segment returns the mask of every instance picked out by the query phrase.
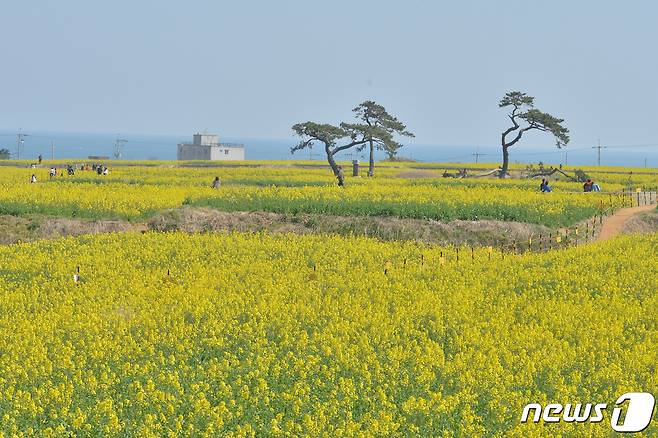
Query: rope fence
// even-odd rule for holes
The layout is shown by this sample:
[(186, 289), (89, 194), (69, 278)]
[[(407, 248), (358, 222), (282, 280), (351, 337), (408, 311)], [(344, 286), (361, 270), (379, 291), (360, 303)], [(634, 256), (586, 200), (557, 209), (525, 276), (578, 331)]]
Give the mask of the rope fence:
[[(485, 247), (484, 256), (481, 246), (472, 245), (468, 246), (449, 246), (441, 250), (436, 264), (440, 267), (450, 263), (474, 263), (483, 261), (504, 260), (506, 255), (521, 254), (528, 252), (540, 252), (576, 246), (594, 240), (602, 225), (604, 218), (613, 214), (619, 209), (658, 204), (658, 190), (654, 188), (642, 190), (625, 190), (609, 194), (607, 200), (601, 200), (595, 215), (582, 224), (553, 231), (546, 234), (532, 235), (526, 239), (507, 242), (492, 243)], [(389, 260), (383, 273), (388, 275), (394, 265)], [(419, 262), (421, 266), (426, 264), (426, 258), (421, 253)], [(402, 269), (406, 269), (408, 264), (406, 258), (402, 264)]]

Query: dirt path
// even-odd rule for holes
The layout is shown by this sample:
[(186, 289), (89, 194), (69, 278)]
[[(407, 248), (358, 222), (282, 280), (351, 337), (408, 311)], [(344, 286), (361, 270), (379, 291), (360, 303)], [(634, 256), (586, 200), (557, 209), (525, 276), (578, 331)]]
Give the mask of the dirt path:
[(656, 209), (656, 204), (650, 204), (634, 207), (624, 208), (619, 210), (612, 215), (604, 219), (599, 233), (596, 239), (600, 241), (609, 239), (621, 233), (624, 229), (625, 224), (630, 218), (639, 213), (646, 212)]

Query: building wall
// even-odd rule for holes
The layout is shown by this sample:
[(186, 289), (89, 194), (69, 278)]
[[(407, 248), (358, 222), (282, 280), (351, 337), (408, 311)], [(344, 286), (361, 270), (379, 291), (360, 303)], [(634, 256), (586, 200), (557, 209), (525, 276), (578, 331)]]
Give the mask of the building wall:
[(219, 143), (219, 139), (218, 135), (212, 134), (195, 134), (193, 137), (193, 144), (196, 145), (216, 145)]
[(226, 147), (221, 145), (213, 147), (210, 153), (210, 160), (245, 160), (244, 148), (232, 147)]
[(224, 160), (244, 160), (245, 158), (244, 148), (240, 147), (231, 147), (219, 145), (215, 146), (207, 146), (192, 144), (179, 144), (177, 152), (177, 160), (213, 160), (217, 161)]
[(179, 144), (178, 147), (177, 160), (211, 160), (211, 146), (203, 146), (191, 144)]

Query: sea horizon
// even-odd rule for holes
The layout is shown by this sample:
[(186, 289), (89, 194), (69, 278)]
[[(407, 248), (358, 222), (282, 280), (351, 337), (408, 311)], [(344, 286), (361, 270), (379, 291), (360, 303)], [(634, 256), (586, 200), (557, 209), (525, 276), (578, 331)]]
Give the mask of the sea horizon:
[[(17, 134), (22, 133), (21, 159), (35, 159), (40, 155), (49, 160), (54, 153), (54, 159), (84, 159), (94, 155), (114, 158), (117, 140), (123, 140), (121, 160), (176, 160), (176, 144), (192, 142), (192, 135), (158, 134), (138, 134), (94, 133), (62, 131), (0, 129), (0, 149), (8, 149), (15, 159), (17, 150)], [(422, 162), (469, 163), (477, 162), (495, 163), (501, 160), (500, 146), (491, 145), (453, 145), (408, 143), (400, 149), (398, 156)], [(299, 141), (294, 138), (282, 139), (268, 139), (230, 136), (220, 137), (220, 142), (244, 144), (246, 160), (324, 160), (324, 153), (320, 148), (298, 151), (293, 155), (289, 150)], [(558, 164), (590, 166), (598, 163), (598, 151), (591, 146), (569, 146), (562, 148), (538, 148), (531, 145), (518, 145), (510, 149), (511, 162)], [(604, 147), (601, 151), (601, 166), (658, 167), (658, 145), (638, 145), (621, 147)], [(368, 161), (367, 152), (352, 149), (338, 155), (338, 159)], [(385, 154), (377, 150), (376, 160), (385, 159)]]

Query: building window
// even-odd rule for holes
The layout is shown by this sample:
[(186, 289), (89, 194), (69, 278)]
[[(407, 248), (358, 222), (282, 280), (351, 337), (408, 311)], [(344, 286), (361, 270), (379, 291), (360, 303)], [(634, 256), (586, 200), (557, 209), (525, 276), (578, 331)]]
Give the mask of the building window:
[(229, 150), (227, 149), (224, 151), (225, 155), (228, 155), (229, 154)]

